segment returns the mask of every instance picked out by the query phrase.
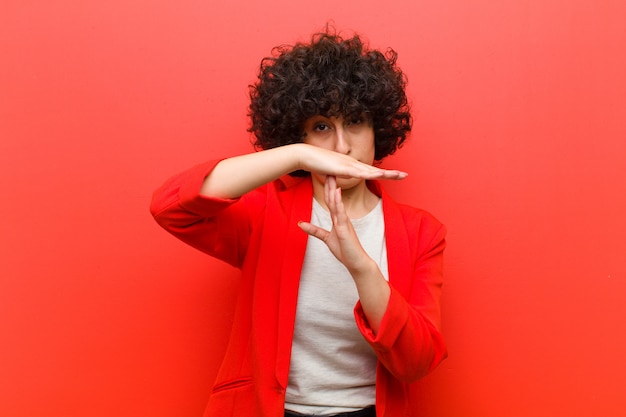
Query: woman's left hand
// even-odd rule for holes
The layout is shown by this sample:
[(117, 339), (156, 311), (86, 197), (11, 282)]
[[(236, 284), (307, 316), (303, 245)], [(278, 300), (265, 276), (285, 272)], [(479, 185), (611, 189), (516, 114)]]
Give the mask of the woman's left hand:
[(327, 176), (324, 188), (325, 202), (329, 210), (332, 222), (332, 229), (328, 231), (308, 222), (299, 222), (300, 228), (307, 233), (323, 241), (332, 253), (348, 270), (355, 282), (363, 310), (373, 332), (377, 334), (387, 307), (390, 295), (390, 288), (376, 263), (367, 253), (362, 246), (347, 214), (342, 199), (341, 188), (337, 187), (336, 179), (332, 176)]
[(326, 244), (333, 255), (352, 273), (371, 266), (372, 260), (365, 251), (360, 243), (356, 233), (348, 216), (342, 200), (342, 190), (337, 186), (336, 177), (327, 175), (324, 187), (324, 194), (325, 202), (330, 214), (332, 222), (332, 229), (329, 231), (308, 222), (299, 222), (300, 228), (308, 234), (321, 240)]

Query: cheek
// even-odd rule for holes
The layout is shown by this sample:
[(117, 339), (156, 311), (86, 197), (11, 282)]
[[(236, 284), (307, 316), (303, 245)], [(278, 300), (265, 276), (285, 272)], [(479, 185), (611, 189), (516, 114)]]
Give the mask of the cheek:
[(363, 141), (361, 145), (361, 149), (363, 149), (363, 157), (367, 159), (369, 162), (369, 160), (373, 161), (375, 156), (375, 151), (376, 151), (374, 139), (372, 134), (372, 137), (368, 138)]
[(312, 137), (308, 135), (304, 137), (303, 143), (322, 148), (328, 148), (328, 146), (327, 141), (320, 140), (319, 138)]

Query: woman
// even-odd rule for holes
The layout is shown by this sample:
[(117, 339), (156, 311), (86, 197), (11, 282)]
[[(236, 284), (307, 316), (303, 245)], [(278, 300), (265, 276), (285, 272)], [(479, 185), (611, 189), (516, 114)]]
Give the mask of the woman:
[(242, 273), (234, 323), (227, 352), (209, 400), (205, 416), (243, 416), (276, 417), (300, 415), (415, 416), (414, 382), (436, 367), (447, 354), (440, 330), (439, 302), (446, 228), (427, 212), (396, 203), (382, 190), (381, 180), (403, 180), (407, 173), (378, 167), (377, 163), (401, 146), (412, 125), (405, 92), (405, 77), (396, 64), (396, 52), (383, 53), (368, 48), (357, 35), (347, 40), (329, 31), (314, 35), (309, 43), (275, 49), (272, 56), (262, 61), (257, 83), (250, 88), (250, 131), (255, 135), (258, 152), (207, 162), (171, 178), (155, 192), (150, 211), (161, 226), (190, 245), (240, 269)]

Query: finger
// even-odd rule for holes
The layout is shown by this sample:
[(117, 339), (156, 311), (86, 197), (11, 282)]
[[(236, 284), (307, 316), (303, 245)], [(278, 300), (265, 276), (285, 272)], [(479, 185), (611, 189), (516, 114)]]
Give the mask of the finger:
[(340, 187), (336, 187), (333, 193), (333, 209), (336, 215), (342, 213), (343, 206), (342, 195), (342, 190)]
[(330, 212), (333, 212), (331, 207), (333, 203), (334, 197), (334, 192), (337, 188), (336, 177), (328, 175), (326, 179), (324, 186), (324, 196), (325, 202)]
[(408, 173), (399, 170), (391, 169), (385, 169), (373, 166), (368, 166), (369, 170), (370, 179), (403, 179), (407, 177)]
[(337, 224), (336, 199), (336, 194), (338, 189), (335, 184), (330, 184), (327, 189), (327, 193), (326, 202), (329, 212), (333, 226), (333, 227)]
[(345, 227), (351, 228), (351, 223), (344, 206), (342, 196), (342, 189), (338, 186), (333, 193), (331, 204), (333, 204), (329, 206), (329, 209), (333, 223), (333, 227), (341, 234), (340, 230), (346, 230)]
[(402, 171), (396, 170), (384, 170), (381, 179), (391, 179), (398, 180), (405, 179), (408, 175), (408, 173)]
[(351, 165), (350, 169), (345, 172), (345, 175), (337, 175), (343, 178), (354, 178), (371, 179), (375, 179), (384, 176), (384, 170), (381, 169), (368, 164), (367, 164), (354, 160)]
[(297, 224), (304, 232), (325, 242), (330, 232), (326, 231), (326, 230), (312, 224), (308, 222), (301, 221)]

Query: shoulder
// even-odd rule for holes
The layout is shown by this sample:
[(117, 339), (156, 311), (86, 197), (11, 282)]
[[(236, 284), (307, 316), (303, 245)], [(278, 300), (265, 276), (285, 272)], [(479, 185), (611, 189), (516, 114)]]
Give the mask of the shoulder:
[(404, 220), (413, 224), (419, 225), (421, 229), (434, 230), (440, 229), (441, 227), (445, 227), (442, 222), (437, 219), (433, 214), (423, 209), (400, 203), (394, 202), (397, 206)]
[(397, 202), (390, 196), (386, 192), (382, 191), (381, 196), (383, 200), (383, 209), (386, 227), (389, 233), (396, 234), (402, 230), (408, 239), (411, 246), (416, 245), (417, 252), (426, 251), (431, 247), (443, 244), (445, 247), (445, 237), (447, 233), (446, 226), (437, 218), (429, 212), (423, 209)]
[(390, 196), (378, 182), (372, 182), (371, 189), (383, 199), (383, 208), (385, 212), (385, 217), (390, 217), (396, 219), (400, 219), (409, 224), (414, 226), (418, 226), (419, 229), (432, 230), (437, 230), (446, 226), (432, 214), (426, 210), (398, 202)]
[(394, 202), (403, 221), (408, 232), (413, 234), (417, 237), (425, 238), (430, 237), (434, 239), (437, 235), (443, 238), (446, 233), (446, 227), (441, 221), (432, 214), (424, 209), (418, 208), (404, 204)]
[(243, 199), (250, 198), (257, 200), (264, 201), (271, 199), (277, 199), (281, 200), (286, 198), (290, 198), (290, 196), (299, 194), (311, 188), (310, 181), (306, 178), (295, 178), (287, 176), (283, 176), (266, 184), (262, 185), (243, 196)]
[(303, 216), (310, 215), (310, 207), (312, 203), (312, 186), (310, 180), (281, 177), (257, 188), (249, 192), (241, 197), (239, 203), (247, 207), (250, 214), (257, 218), (264, 213), (271, 217), (276, 216), (283, 217), (294, 211)]

